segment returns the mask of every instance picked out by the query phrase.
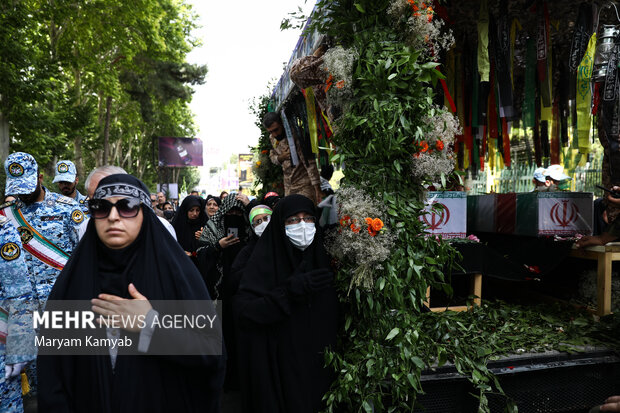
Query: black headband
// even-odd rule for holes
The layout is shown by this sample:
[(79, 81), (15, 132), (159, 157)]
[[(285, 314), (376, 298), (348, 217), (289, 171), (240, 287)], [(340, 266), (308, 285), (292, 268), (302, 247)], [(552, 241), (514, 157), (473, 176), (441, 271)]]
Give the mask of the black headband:
[(103, 199), (116, 196), (131, 197), (139, 199), (142, 204), (152, 209), (150, 195), (141, 189), (133, 185), (125, 183), (115, 183), (99, 186), (96, 190), (93, 199)]

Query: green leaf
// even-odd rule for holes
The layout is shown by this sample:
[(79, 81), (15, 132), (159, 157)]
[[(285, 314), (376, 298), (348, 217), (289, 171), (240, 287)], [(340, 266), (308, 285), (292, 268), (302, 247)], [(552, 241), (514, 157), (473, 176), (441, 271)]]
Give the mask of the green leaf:
[(353, 4), (360, 13), (365, 13), (365, 10), (361, 4), (357, 3)]
[(374, 99), (373, 103), (373, 107), (375, 111), (378, 111), (379, 109), (379, 104), (377, 99)]
[(410, 374), (407, 374), (407, 378), (410, 384), (413, 388), (417, 388), (415, 381), (415, 377), (412, 373), (408, 373)]
[(440, 65), (440, 63), (434, 62), (428, 62), (426, 63), (421, 65), (421, 68), (426, 69), (433, 69)]
[(373, 413), (373, 409), (370, 403), (366, 400), (364, 400), (362, 406), (365, 412), (368, 413)]
[(423, 361), (419, 357), (415, 357), (415, 356), (411, 358), (412, 362), (420, 369), (424, 369), (425, 365)]
[(392, 329), (386, 337), (386, 340), (389, 341), (393, 339), (394, 337), (400, 333), (400, 329), (397, 327), (396, 327)]
[(397, 73), (393, 73), (388, 76), (388, 80), (390, 80), (394, 79), (397, 75)]
[(402, 168), (399, 161), (397, 160), (394, 161), (394, 166), (396, 170), (397, 170), (399, 174), (400, 173), (402, 172)]

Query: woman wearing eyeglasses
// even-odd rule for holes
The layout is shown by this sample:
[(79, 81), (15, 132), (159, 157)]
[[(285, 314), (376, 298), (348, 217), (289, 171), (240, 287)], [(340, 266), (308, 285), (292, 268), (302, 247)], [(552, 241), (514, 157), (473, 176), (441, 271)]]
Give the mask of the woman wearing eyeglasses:
[[(179, 245), (166, 230), (153, 212), (147, 188), (141, 181), (130, 174), (109, 175), (101, 180), (89, 205), (91, 218), (84, 236), (54, 285), (49, 300), (88, 300), (92, 302), (92, 310), (101, 315), (119, 314), (127, 300), (141, 300), (144, 313), (131, 315), (151, 316), (153, 309), (150, 303), (154, 300), (210, 300), (209, 295), (197, 269)], [(149, 342), (152, 347), (166, 332), (157, 330), (151, 331), (153, 340), (144, 339), (144, 329), (107, 329), (98, 333), (131, 338), (133, 343), (131, 348), (104, 349), (103, 354), (82, 356), (38, 356), (39, 410), (45, 412), (89, 412), (94, 413), (198, 411), (218, 412), (223, 378), (224, 356), (163, 356), (149, 355)], [(191, 330), (174, 331), (173, 337), (174, 348), (182, 348), (184, 343), (204, 339), (202, 332)]]
[(324, 353), (326, 348), (335, 345), (338, 316), (338, 302), (333, 283), (333, 276), (320, 232), (316, 224), (316, 211), (312, 201), (301, 195), (291, 195), (284, 198), (278, 203), (245, 268), (234, 303), (234, 310), (238, 328), (239, 360), (245, 411), (277, 413), (282, 412), (311, 413), (320, 411), (323, 407), (322, 398), (331, 385), (332, 375), (329, 369), (324, 367)]

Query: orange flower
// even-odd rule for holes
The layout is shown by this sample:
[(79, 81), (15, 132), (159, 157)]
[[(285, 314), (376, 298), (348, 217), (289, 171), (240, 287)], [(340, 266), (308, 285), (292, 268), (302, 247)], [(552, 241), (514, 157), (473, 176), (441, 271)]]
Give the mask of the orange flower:
[(424, 152), (428, 151), (429, 147), (428, 143), (425, 141), (421, 141), (419, 145), (420, 147), (420, 151), (423, 152)]
[(351, 230), (355, 233), (359, 233), (360, 232), (360, 228), (358, 227), (353, 223), (350, 226)]
[(270, 151), (266, 150), (262, 150), (261, 152), (262, 154), (266, 154)]
[(347, 215), (340, 219), (340, 225), (343, 227), (348, 225), (350, 218), (351, 217)]
[(444, 143), (440, 140), (438, 139), (436, 142), (436, 148), (439, 152), (440, 151), (444, 149)]
[(381, 230), (383, 228), (384, 224), (381, 219), (377, 218), (376, 217), (373, 221), (372, 219), (372, 226), (373, 230), (377, 232)]
[(344, 80), (340, 80), (340, 81), (336, 83), (336, 87), (339, 89), (342, 89), (344, 87), (345, 83), (345, 81)]
[(330, 74), (329, 78), (328, 78), (326, 83), (325, 92), (329, 92), (327, 91), (331, 88), (333, 80), (333, 75)]
[(365, 219), (365, 220), (368, 225), (372, 225), (373, 221), (373, 219), (368, 217), (366, 218)]
[(433, 15), (432, 14), (428, 14), (427, 19), (429, 23), (431, 23), (433, 18)]
[(376, 232), (372, 230), (371, 226), (368, 226), (367, 230), (368, 230), (369, 235), (371, 235), (373, 237), (377, 235), (377, 233)]
[(261, 161), (257, 161), (256, 164), (259, 168), (261, 164)]

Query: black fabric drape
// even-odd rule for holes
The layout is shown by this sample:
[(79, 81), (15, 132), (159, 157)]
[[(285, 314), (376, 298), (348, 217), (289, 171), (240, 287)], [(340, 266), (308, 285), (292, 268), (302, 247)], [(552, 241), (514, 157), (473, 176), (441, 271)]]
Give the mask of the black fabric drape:
[(281, 413), (290, 412), (302, 413), (319, 412), (323, 406), (321, 399), (330, 386), (332, 375), (324, 366), (324, 349), (335, 344), (337, 328), (338, 306), (336, 293), (333, 286), (302, 298), (295, 298), (288, 292), (287, 283), (299, 273), (320, 269), (329, 269), (329, 260), (322, 243), (322, 236), (318, 227), (313, 243), (303, 252), (292, 245), (285, 233), (285, 219), (302, 211), (316, 213), (312, 201), (300, 195), (292, 195), (282, 199), (276, 206), (269, 224), (258, 241), (244, 271), (234, 303), (234, 309), (238, 324), (239, 360), (245, 371), (242, 381), (242, 390), (244, 394), (245, 412)]
[[(224, 374), (224, 356), (140, 356), (124, 354), (120, 349), (113, 369), (109, 356), (38, 356), (39, 411), (49, 413), (62, 412), (119, 413), (188, 411), (219, 412), (219, 403)], [(126, 249), (114, 251), (107, 248), (100, 241), (95, 228), (95, 220), (91, 218), (84, 236), (57, 280), (49, 296), (49, 300), (89, 300), (104, 292), (127, 296), (127, 283), (132, 282), (139, 292), (150, 300), (210, 300), (209, 295), (196, 268), (149, 207), (142, 206), (143, 222), (138, 238)], [(99, 186), (111, 183), (127, 183), (139, 187), (148, 194), (146, 187), (136, 178), (129, 175), (112, 175), (100, 181)], [(129, 336), (137, 346), (139, 335), (122, 331), (121, 335)], [(178, 337), (182, 341), (188, 337)]]

